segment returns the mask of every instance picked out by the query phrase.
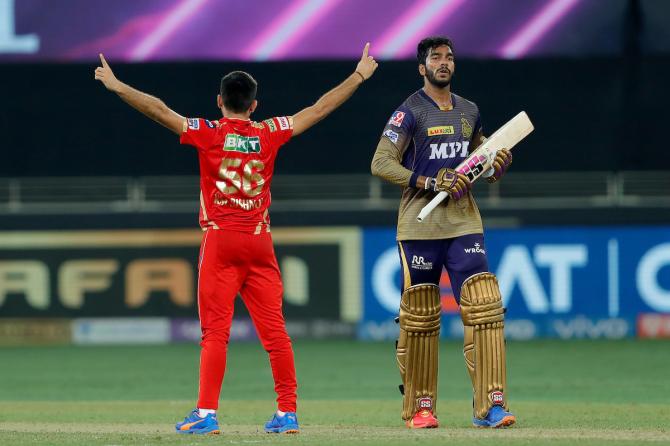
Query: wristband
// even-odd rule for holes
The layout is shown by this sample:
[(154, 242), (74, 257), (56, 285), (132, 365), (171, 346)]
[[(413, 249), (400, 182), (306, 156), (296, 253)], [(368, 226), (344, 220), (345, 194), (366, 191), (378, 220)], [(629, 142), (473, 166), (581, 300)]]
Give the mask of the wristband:
[(360, 72), (356, 71), (355, 70), (355, 74), (357, 74), (361, 77), (362, 81), (362, 83), (365, 82), (366, 79), (365, 78)]
[(408, 185), (415, 188), (417, 187), (417, 183), (419, 175), (417, 172), (413, 172), (409, 180)]

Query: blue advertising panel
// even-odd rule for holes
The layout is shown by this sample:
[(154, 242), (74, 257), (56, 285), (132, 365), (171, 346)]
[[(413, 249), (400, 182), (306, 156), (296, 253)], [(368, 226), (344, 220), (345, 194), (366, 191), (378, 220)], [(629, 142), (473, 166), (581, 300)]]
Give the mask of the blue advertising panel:
[[(670, 313), (670, 227), (605, 227), (601, 228), (559, 227), (535, 229), (494, 229), (485, 232), (485, 248), (491, 269), (498, 277), (504, 304), (507, 308), (506, 331), (510, 339), (527, 339), (537, 337), (581, 338), (617, 338), (635, 335), (635, 326), (648, 315)], [(397, 327), (393, 321), (397, 314), (400, 292), (400, 267), (395, 240), (395, 230), (391, 228), (369, 228), (364, 231), (364, 247), (365, 291), (364, 314), (358, 332), (360, 339), (393, 339), (397, 333)], [(462, 328), (447, 276), (443, 274), (441, 285), (443, 315), (443, 337), (462, 337)]]

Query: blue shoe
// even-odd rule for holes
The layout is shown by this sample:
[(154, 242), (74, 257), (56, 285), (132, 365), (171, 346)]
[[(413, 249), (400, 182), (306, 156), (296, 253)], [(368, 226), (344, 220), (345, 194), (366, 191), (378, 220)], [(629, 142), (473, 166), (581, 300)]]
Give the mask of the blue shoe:
[(221, 433), (217, 419), (214, 413), (207, 414), (204, 418), (198, 416), (198, 409), (194, 409), (184, 420), (185, 421), (175, 424), (176, 432), (182, 434), (219, 434)]
[(499, 428), (511, 426), (516, 422), (515, 416), (510, 412), (505, 411), (503, 407), (495, 405), (497, 406), (492, 406), (487, 415), (484, 419), (473, 417), (473, 424), (475, 427), (494, 428)]
[(265, 433), (281, 433), (292, 434), (299, 433), (299, 427), (296, 412), (287, 412), (284, 416), (280, 416), (275, 413), (272, 419), (265, 424)]

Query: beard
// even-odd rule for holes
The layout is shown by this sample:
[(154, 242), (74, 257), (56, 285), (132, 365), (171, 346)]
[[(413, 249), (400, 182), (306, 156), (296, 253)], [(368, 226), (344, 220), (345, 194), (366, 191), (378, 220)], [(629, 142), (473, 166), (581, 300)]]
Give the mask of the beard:
[(453, 76), (453, 72), (452, 74), (450, 70), (450, 75), (449, 79), (445, 80), (438, 80), (435, 75), (435, 72), (434, 72), (430, 70), (426, 70), (426, 77), (430, 84), (431, 84), (436, 87), (440, 88), (444, 88), (450, 85), (451, 80)]

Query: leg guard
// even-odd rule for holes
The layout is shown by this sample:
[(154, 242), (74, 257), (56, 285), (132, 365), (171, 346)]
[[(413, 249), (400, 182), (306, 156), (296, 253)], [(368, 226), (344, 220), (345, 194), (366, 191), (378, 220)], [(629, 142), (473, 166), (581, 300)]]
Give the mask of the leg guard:
[(501, 406), (507, 410), (507, 401), (504, 393), (506, 385), (505, 345), (503, 329), (504, 325), (504, 311), (496, 277), (493, 273), (485, 272), (470, 276), (462, 285), (460, 302), (462, 319), (464, 326), (464, 353), (466, 365), (472, 381), (474, 393), (474, 417), (479, 418), (485, 418), (492, 406), (497, 405)]
[(401, 299), (399, 319), (400, 331), (396, 354), (404, 389), (402, 416), (403, 420), (410, 420), (420, 409), (428, 409), (435, 413), (435, 409), (437, 393), (437, 376), (440, 321), (440, 297), (439, 288), (432, 284), (420, 284), (407, 288), (404, 292)]

